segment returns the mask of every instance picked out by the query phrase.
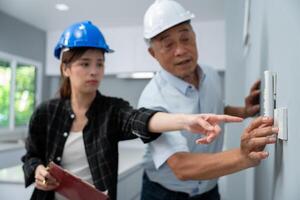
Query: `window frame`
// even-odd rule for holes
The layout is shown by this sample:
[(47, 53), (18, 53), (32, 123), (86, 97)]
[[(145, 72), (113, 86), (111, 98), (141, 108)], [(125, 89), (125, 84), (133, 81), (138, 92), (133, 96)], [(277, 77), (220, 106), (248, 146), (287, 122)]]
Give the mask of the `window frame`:
[(27, 126), (16, 127), (14, 123), (15, 112), (14, 111), (15, 89), (15, 85), (16, 73), (17, 65), (21, 63), (24, 64), (32, 65), (36, 67), (36, 83), (35, 106), (36, 106), (41, 103), (42, 93), (41, 95), (42, 87), (42, 76), (43, 70), (42, 66), (43, 66), (41, 62), (30, 59), (15, 55), (3, 52), (0, 51), (0, 59), (9, 62), (10, 64), (12, 76), (11, 77), (11, 83), (14, 83), (11, 85), (10, 98), (10, 107), (9, 124), (8, 128), (0, 128), (0, 141), (13, 141), (23, 139), (27, 136)]

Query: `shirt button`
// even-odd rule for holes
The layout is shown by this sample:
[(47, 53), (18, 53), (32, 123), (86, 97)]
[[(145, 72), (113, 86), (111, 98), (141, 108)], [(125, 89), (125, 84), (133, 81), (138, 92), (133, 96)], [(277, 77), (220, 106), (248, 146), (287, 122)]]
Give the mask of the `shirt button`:
[(66, 132), (64, 132), (63, 136), (66, 137), (68, 136), (68, 133)]
[(57, 161), (61, 161), (61, 157), (57, 157), (56, 159)]
[(76, 117), (74, 116), (76, 115), (72, 114), (70, 116), (72, 119)]

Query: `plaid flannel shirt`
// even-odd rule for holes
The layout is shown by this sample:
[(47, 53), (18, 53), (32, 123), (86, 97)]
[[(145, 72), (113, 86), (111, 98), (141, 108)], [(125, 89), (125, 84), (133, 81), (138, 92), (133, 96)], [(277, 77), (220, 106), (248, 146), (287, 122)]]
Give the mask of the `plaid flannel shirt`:
[[(158, 138), (160, 134), (152, 133), (148, 132), (148, 121), (157, 111), (142, 108), (137, 110), (132, 108), (127, 101), (117, 98), (103, 96), (98, 92), (86, 114), (88, 121), (83, 130), (83, 138), (88, 161), (94, 185), (98, 189), (102, 191), (107, 190), (109, 195), (112, 200), (116, 199), (118, 168), (118, 141), (140, 137), (146, 143)], [(31, 118), (29, 126), (29, 133), (26, 142), (26, 147), (27, 153), (22, 157), (25, 180), (25, 186), (27, 187), (35, 181), (35, 169), (40, 164), (46, 165), (51, 161), (60, 164), (64, 146), (75, 117), (71, 107), (70, 99), (54, 99), (42, 104), (36, 109)], [(54, 200), (54, 191), (47, 192), (39, 190), (36, 187), (33, 193), (31, 199), (48, 200)]]

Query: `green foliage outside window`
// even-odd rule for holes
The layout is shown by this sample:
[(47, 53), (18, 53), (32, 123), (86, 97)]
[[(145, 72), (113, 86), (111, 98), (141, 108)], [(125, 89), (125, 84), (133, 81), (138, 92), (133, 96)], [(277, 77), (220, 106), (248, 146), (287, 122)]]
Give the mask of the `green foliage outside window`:
[(10, 106), (14, 106), (15, 126), (22, 126), (27, 124), (33, 111), (35, 106), (36, 86), (36, 74), (35, 67), (30, 65), (26, 65), (18, 64), (16, 69), (15, 78), (15, 82), (14, 105), (10, 105), (10, 101), (11, 81), (12, 72), (11, 68), (7, 62), (3, 62), (2, 63), (0, 59), (0, 128), (6, 128), (9, 126), (9, 122)]
[(9, 107), (10, 89), (10, 84), (11, 70), (9, 66), (9, 63), (3, 62), (0, 61), (0, 128), (4, 127), (8, 127), (9, 123)]
[(25, 125), (27, 124), (33, 111), (35, 103), (35, 67), (33, 66), (19, 65), (17, 67), (16, 74), (16, 78), (15, 99), (15, 124), (16, 126)]

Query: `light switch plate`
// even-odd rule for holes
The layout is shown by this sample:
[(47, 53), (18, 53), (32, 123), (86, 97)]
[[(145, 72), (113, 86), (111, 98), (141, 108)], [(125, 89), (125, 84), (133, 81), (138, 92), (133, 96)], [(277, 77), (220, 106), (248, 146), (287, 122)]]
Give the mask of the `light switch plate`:
[(288, 139), (288, 109), (284, 107), (280, 108), (278, 108), (274, 110), (274, 126), (279, 128), (278, 136), (278, 140), (279, 139), (287, 141)]
[(276, 93), (277, 77), (276, 73), (274, 73), (271, 71), (265, 71), (264, 74), (264, 82), (263, 101), (263, 112), (264, 116), (274, 117), (274, 110), (276, 107)]

